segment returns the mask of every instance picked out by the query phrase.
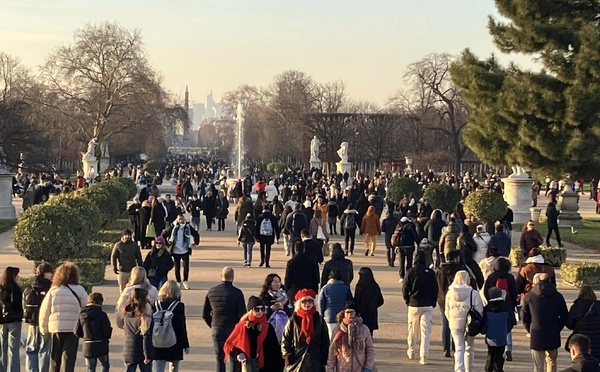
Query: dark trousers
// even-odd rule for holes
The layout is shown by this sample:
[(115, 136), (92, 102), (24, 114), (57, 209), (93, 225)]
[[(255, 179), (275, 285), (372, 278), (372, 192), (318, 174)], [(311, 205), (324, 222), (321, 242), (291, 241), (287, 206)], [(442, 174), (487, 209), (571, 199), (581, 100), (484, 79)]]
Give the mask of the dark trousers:
[(87, 372), (95, 372), (96, 370), (97, 362), (99, 361), (102, 367), (102, 372), (109, 372), (110, 368), (109, 357), (108, 355), (104, 355), (96, 358), (86, 358), (86, 364)]
[(399, 249), (400, 261), (400, 267), (399, 272), (400, 278), (404, 278), (405, 274), (408, 269), (412, 268), (413, 264), (413, 261), (414, 247), (400, 247)]
[(330, 233), (331, 235), (335, 235), (337, 234), (336, 223), (330, 223), (329, 225)]
[(505, 346), (496, 347), (488, 345), (488, 350), (484, 372), (503, 372)]
[(260, 246), (261, 264), (266, 263), (264, 264), (269, 265), (271, 253), (271, 249), (272, 245), (271, 243), (260, 242)]
[[(353, 253), (355, 244), (355, 238), (356, 228), (354, 229), (345, 229), (345, 251), (346, 253), (350, 252)], [(350, 248), (349, 245), (349, 241), (350, 243)]]
[(548, 225), (548, 232), (546, 238), (546, 245), (550, 246), (550, 238), (554, 230), (556, 238), (558, 244), (560, 245), (561, 244), (561, 240), (560, 233), (558, 227), (549, 227)]
[(218, 231), (224, 231), (225, 229), (225, 218), (218, 218)]
[(224, 346), (225, 342), (233, 330), (233, 328), (225, 327), (212, 327), (211, 332), (215, 352), (216, 356), (216, 372), (225, 372), (225, 361)]
[(390, 267), (394, 267), (396, 256), (395, 247), (391, 246), (387, 246), (387, 258), (388, 264)]
[(173, 254), (175, 274), (176, 280), (177, 282), (181, 282), (181, 277), (180, 273), (181, 263), (183, 260), (183, 281), (188, 281), (189, 275), (189, 268), (190, 256), (188, 252), (184, 254)]
[(51, 371), (56, 372), (69, 372), (74, 371), (77, 355), (79, 338), (72, 332), (52, 333), (51, 350)]
[(207, 230), (210, 230), (212, 227), (213, 220), (213, 216), (211, 215), (206, 215), (205, 218), (206, 218)]

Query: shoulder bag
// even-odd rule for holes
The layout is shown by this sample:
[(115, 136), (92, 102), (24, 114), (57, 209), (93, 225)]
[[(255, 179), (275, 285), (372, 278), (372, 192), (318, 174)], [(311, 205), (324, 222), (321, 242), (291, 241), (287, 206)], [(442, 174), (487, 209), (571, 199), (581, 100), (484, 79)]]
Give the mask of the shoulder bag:
[[(569, 344), (570, 340), (573, 336), (573, 335), (577, 334), (576, 327), (575, 328), (571, 334), (568, 337), (565, 343), (565, 345), (564, 347), (567, 352), (570, 352)], [(579, 322), (583, 321), (586, 317), (588, 317), (592, 310), (594, 306), (595, 302), (593, 302), (590, 306), (585, 314), (579, 321)]]

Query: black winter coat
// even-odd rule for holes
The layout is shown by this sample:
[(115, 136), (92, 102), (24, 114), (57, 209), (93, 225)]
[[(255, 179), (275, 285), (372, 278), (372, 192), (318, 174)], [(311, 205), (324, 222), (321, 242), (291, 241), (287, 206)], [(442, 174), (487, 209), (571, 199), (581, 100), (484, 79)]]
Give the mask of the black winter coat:
[(17, 322), (21, 322), (23, 318), (23, 308), (22, 291), (17, 284), (13, 284), (10, 288), (6, 289), (2, 289), (0, 293), (0, 300), (3, 302), (5, 310), (5, 314), (0, 314), (0, 324), (3, 324)]
[[(590, 340), (591, 355), (596, 359), (600, 359), (600, 301), (594, 301), (586, 299), (576, 299), (570, 309), (568, 315), (566, 323), (566, 327), (575, 333), (587, 336)], [(594, 305), (590, 312), (586, 315), (592, 304)]]
[(434, 271), (422, 264), (417, 264), (407, 271), (403, 287), (403, 296), (407, 306), (416, 307), (436, 306), (436, 302), (438, 295), (438, 287)]
[(384, 240), (387, 248), (392, 248), (393, 246), (391, 242), (391, 239), (396, 227), (399, 223), (399, 219), (393, 215), (392, 211), (389, 211), (385, 219), (381, 223), (381, 230), (385, 235)]
[(208, 290), (205, 300), (203, 311), (203, 316), (204, 320), (209, 327), (221, 327), (233, 329), (239, 320), (246, 312), (246, 307), (243, 294), (241, 290), (233, 286), (233, 282), (224, 281)]
[(435, 244), (439, 243), (442, 233), (442, 229), (447, 225), (441, 218), (441, 212), (437, 211), (434, 211), (434, 218), (427, 221), (424, 227), (424, 230), (427, 235), (427, 238), (430, 244)]
[(558, 222), (559, 212), (556, 207), (554, 203), (549, 203), (546, 210), (547, 224), (548, 228), (551, 228), (558, 227)]
[(84, 339), (83, 352), (85, 358), (95, 358), (109, 354), (109, 340), (112, 334), (112, 329), (110, 321), (107, 314), (103, 311), (101, 305), (88, 305), (81, 311), (76, 327), (75, 333), (78, 337)]
[(247, 219), (243, 221), (243, 222), (238, 235), (238, 241), (242, 243), (254, 243), (256, 240), (256, 225), (255, 220), (251, 219)]
[(312, 289), (316, 292), (318, 292), (319, 282), (319, 270), (317, 262), (303, 253), (297, 254), (287, 262), (284, 281), (284, 285), (288, 292), (288, 298), (293, 299), (298, 291), (305, 288)]
[(331, 259), (325, 263), (321, 275), (321, 279), (320, 284), (322, 288), (326, 283), (327, 285), (328, 277), (332, 269), (336, 269), (341, 272), (344, 283), (349, 286), (352, 281), (354, 277), (353, 270), (353, 264), (351, 260), (346, 258), (342, 249), (339, 249), (334, 249), (331, 256)]
[[(290, 364), (285, 370), (289, 372), (301, 372), (305, 371), (320, 372), (324, 372), (328, 357), (330, 341), (326, 324), (320, 314), (316, 312), (313, 319), (314, 329), (310, 344), (307, 344), (305, 336), (301, 334), (300, 330), (302, 318), (294, 313), (287, 324), (283, 332), (281, 347), (282, 355), (289, 355)], [(307, 360), (310, 360), (311, 369), (306, 368), (308, 364)]]
[(155, 228), (157, 235), (161, 234), (165, 228), (167, 224), (166, 225), (166, 220), (167, 214), (164, 207), (162, 203), (157, 203), (152, 209), (151, 215), (152, 217), (152, 222)]
[(501, 278), (505, 278), (508, 286), (508, 292), (505, 298), (505, 301), (508, 308), (514, 309), (517, 303), (519, 291), (514, 276), (509, 272), (511, 264), (507, 259), (498, 259), (494, 265), (494, 272), (492, 273), (486, 278), (483, 289), (485, 298), (489, 301), (489, 297), (488, 290), (491, 288), (496, 286), (496, 282)]
[[(268, 329), (267, 335), (263, 343), (264, 366), (258, 370), (261, 372), (282, 371), (284, 368), (284, 361), (281, 355), (281, 348), (275, 330), (272, 325), (267, 323)], [(234, 361), (234, 367), (233, 372), (241, 372), (242, 368), (241, 363), (237, 361), (237, 357), (242, 351), (236, 347), (233, 347), (233, 349), (228, 356)], [(259, 333), (257, 330), (246, 328), (251, 346), (251, 350), (255, 349)]]
[(578, 356), (572, 360), (571, 367), (562, 371), (563, 372), (600, 372), (599, 360), (588, 354), (584, 354)]
[(148, 253), (144, 261), (143, 266), (147, 272), (152, 268), (156, 269), (156, 277), (159, 278), (165, 277), (172, 268), (173, 270), (174, 264), (173, 259), (170, 253), (166, 249), (161, 256), (158, 256), (158, 251), (153, 250)]
[(216, 217), (218, 218), (225, 219), (227, 216), (229, 212), (228, 207), (229, 209), (229, 202), (226, 197), (222, 197), (220, 196), (217, 200), (217, 206)]
[[(169, 348), (154, 348), (154, 360), (165, 360), (169, 361), (178, 360), (183, 360), (183, 350), (190, 347), (188, 339), (185, 312), (185, 306), (183, 303), (179, 302), (173, 310), (172, 326), (176, 336), (177, 342), (175, 345)], [(166, 309), (171, 305), (174, 300), (160, 301), (162, 309)]]
[[(277, 219), (273, 216), (271, 212), (264, 212), (266, 213), (260, 214), (256, 222), (256, 228), (255, 234), (258, 238), (259, 242), (272, 245), (274, 243), (275, 239), (280, 240), (280, 228)], [(260, 227), (263, 220), (268, 218), (271, 222), (273, 231), (273, 235), (260, 235)]]
[[(48, 279), (46, 279), (43, 275), (35, 276), (33, 283), (31, 285), (31, 290), (36, 291), (42, 295), (36, 308), (25, 309), (25, 315), (24, 322), (35, 325), (39, 325), (39, 308), (46, 294), (52, 286), (52, 282)], [(26, 317), (29, 313), (32, 317)], [(24, 296), (23, 300), (26, 300), (26, 296)], [(27, 294), (27, 288), (24, 293)]]
[(565, 301), (563, 297), (556, 289), (553, 283), (546, 281), (541, 281), (526, 295), (522, 311), (522, 317), (523, 323), (526, 329), (530, 334), (530, 349), (541, 351), (558, 349), (561, 345), (561, 338), (560, 333), (566, 323), (568, 313)]
[(216, 196), (213, 195), (209, 196), (205, 196), (203, 202), (203, 209), (204, 215), (210, 218), (215, 217), (217, 209), (217, 201)]
[(500, 256), (509, 257), (511, 249), (511, 240), (506, 233), (502, 232), (497, 232), (491, 236), (490, 241), (488, 245), (490, 248), (494, 248), (498, 250)]
[(323, 242), (319, 241), (315, 238), (304, 239), (303, 241), (305, 249), (304, 251), (305, 255), (309, 257), (314, 260), (317, 264), (321, 264), (324, 260), (322, 249)]

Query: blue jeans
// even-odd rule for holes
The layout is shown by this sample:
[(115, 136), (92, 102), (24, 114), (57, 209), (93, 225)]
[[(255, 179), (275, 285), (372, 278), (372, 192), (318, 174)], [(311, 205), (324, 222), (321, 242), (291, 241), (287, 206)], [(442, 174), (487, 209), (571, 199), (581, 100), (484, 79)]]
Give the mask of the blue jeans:
[(200, 227), (200, 221), (201, 221), (200, 217), (192, 217), (191, 222), (192, 227), (197, 231), (199, 231)]
[(233, 330), (233, 328), (216, 327), (212, 327), (211, 332), (215, 352), (216, 356), (216, 372), (225, 372), (225, 361), (224, 346), (225, 342)]
[(33, 325), (29, 325), (25, 350), (26, 351), (25, 358), (26, 371), (31, 372), (35, 372), (48, 371), (50, 364), (50, 353), (51, 337), (49, 334), (45, 335), (41, 334), (38, 326)]
[(87, 370), (87, 372), (95, 372), (96, 370), (97, 363), (99, 360), (102, 366), (102, 372), (109, 372), (110, 367), (108, 354), (106, 355), (95, 358), (85, 358)]
[(449, 326), (449, 322), (447, 318), (444, 313), (445, 312), (441, 312), (442, 318), (442, 335), (443, 349), (446, 353), (446, 351), (451, 351), (451, 336)]
[(21, 338), (21, 329), (22, 321), (3, 324), (0, 324), (0, 370), (5, 371), (20, 371), (20, 359), (19, 350)]
[(171, 372), (178, 372), (179, 370), (179, 360), (172, 361), (160, 360), (154, 360), (153, 363), (152, 372), (162, 372), (166, 371), (167, 364), (169, 367), (168, 371)]
[(246, 264), (250, 265), (252, 260), (252, 251), (254, 243), (255, 242), (250, 242), (252, 243), (242, 243), (242, 246), (244, 250), (244, 264)]
[(158, 277), (150, 278), (149, 280), (152, 286), (154, 286), (158, 291), (167, 280), (167, 276), (162, 276), (164, 277)]
[(140, 372), (152, 372), (152, 365), (151, 363), (147, 364), (145, 364), (142, 362), (138, 363), (124, 363), (124, 372), (135, 372), (138, 367)]

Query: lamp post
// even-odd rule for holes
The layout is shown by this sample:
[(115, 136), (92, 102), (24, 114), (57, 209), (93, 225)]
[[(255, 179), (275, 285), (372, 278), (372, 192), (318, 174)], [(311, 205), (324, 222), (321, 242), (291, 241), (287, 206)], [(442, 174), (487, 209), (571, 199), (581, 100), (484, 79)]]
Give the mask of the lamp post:
[(413, 158), (410, 156), (405, 156), (405, 162), (407, 170), (410, 172), (412, 171), (412, 169), (411, 167), (413, 163)]
[(242, 174), (241, 173), (242, 145), (242, 128), (244, 120), (243, 115), (243, 107), (241, 103), (238, 103), (236, 112), (237, 130), (238, 135), (237, 142), (237, 166), (238, 178), (241, 178)]

